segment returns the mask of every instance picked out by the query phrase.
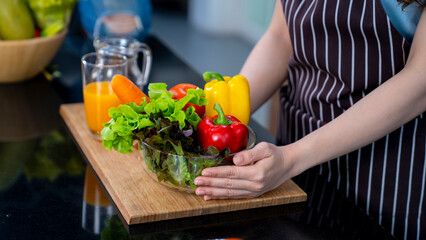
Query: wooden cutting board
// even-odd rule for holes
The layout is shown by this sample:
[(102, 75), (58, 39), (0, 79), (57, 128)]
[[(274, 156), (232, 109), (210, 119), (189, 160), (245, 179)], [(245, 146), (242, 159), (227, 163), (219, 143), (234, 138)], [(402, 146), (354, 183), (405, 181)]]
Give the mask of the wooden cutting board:
[(94, 139), (90, 136), (85, 117), (84, 107), (82, 103), (60, 105), (60, 114), (92, 168), (96, 173), (108, 194), (128, 225), (150, 222), (219, 213), (248, 209), (307, 201), (307, 194), (302, 190), (291, 180), (286, 181), (278, 188), (259, 197), (251, 199), (223, 200), (214, 200), (206, 201), (200, 196), (193, 194), (179, 191), (163, 186), (148, 176), (143, 167), (142, 161), (139, 157), (137, 151), (132, 154), (123, 154), (105, 149), (100, 141)]

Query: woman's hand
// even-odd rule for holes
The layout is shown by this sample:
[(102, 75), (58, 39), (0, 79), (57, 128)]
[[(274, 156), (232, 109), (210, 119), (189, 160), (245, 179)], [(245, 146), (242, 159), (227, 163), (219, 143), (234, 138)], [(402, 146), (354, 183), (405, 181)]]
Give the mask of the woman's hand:
[(233, 159), (235, 166), (224, 166), (208, 168), (203, 171), (201, 176), (196, 178), (194, 183), (199, 186), (196, 191), (196, 195), (204, 195), (204, 200), (231, 198), (245, 198), (256, 197), (277, 187), (292, 176), (293, 163), (286, 157), (285, 147), (281, 147), (265, 142), (261, 142), (252, 149), (236, 154)]

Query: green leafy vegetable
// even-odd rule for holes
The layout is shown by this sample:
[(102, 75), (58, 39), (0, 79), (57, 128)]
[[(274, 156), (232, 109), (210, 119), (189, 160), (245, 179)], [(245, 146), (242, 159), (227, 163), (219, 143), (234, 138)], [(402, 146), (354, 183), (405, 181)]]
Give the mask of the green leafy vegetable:
[(70, 21), (71, 15), (77, 0), (28, 0), (29, 6), (34, 14), (37, 24), (42, 30), (41, 36), (50, 36), (55, 34), (59, 32), (65, 28)]
[(185, 98), (178, 100), (172, 99), (172, 95), (167, 89), (167, 85), (163, 83), (152, 83), (148, 85), (150, 100), (149, 104), (145, 100), (139, 105), (132, 103), (121, 105), (116, 108), (109, 109), (109, 116), (113, 118), (105, 124), (101, 133), (103, 140), (102, 142), (104, 147), (110, 150), (113, 148), (117, 151), (123, 153), (131, 153), (133, 148), (133, 141), (136, 135), (135, 134), (145, 128), (156, 126), (157, 122), (163, 119), (167, 119), (171, 122), (177, 122), (181, 130), (190, 125), (195, 129), (201, 120), (199, 116), (194, 112), (194, 108), (189, 108), (185, 111), (182, 110), (186, 103), (190, 101), (206, 105), (204, 95), (204, 91), (200, 89), (187, 94)]
[(156, 123), (154, 127), (148, 127), (141, 130), (136, 135), (140, 142), (140, 148), (144, 159), (147, 165), (148, 170), (156, 174), (159, 181), (164, 181), (176, 186), (193, 188), (197, 188), (193, 183), (195, 178), (200, 175), (204, 168), (227, 164), (224, 160), (229, 154), (229, 148), (219, 153), (218, 149), (212, 146), (205, 150), (200, 147), (197, 143), (195, 130), (193, 125), (189, 124), (181, 130), (177, 121), (171, 122), (169, 119), (163, 118), (161, 112), (157, 115), (151, 115), (150, 119)]
[(202, 89), (190, 89), (185, 97), (178, 100), (172, 98), (172, 94), (167, 89), (167, 85), (163, 83), (152, 83), (148, 86), (150, 102), (143, 101), (140, 105), (133, 103), (118, 106), (109, 110), (109, 114), (112, 118), (104, 127), (101, 133), (103, 146), (110, 150), (114, 149), (122, 153), (131, 153), (133, 148), (133, 140), (139, 140), (140, 150), (149, 170), (157, 175), (159, 181), (164, 181), (177, 186), (195, 188), (194, 179), (199, 176), (204, 168), (227, 164), (224, 160), (229, 154), (229, 148), (221, 152), (213, 146), (205, 150), (198, 145), (196, 132), (198, 124), (202, 121), (192, 105), (184, 111), (183, 109), (188, 102), (200, 105), (206, 105), (208, 101), (204, 98), (205, 94)]

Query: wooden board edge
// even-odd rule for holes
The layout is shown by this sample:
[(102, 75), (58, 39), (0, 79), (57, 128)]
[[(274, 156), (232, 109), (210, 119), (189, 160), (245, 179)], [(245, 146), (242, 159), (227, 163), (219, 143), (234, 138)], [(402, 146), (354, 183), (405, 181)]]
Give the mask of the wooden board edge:
[(298, 185), (291, 179), (286, 180), (288, 181), (292, 181), (291, 182), (297, 189), (300, 194), (300, 197), (303, 199), (300, 201), (307, 201), (307, 193)]
[(177, 215), (173, 212), (158, 212), (155, 218), (150, 215), (134, 215), (130, 216), (129, 225), (133, 225), (146, 223), (153, 222), (158, 222), (173, 219), (177, 219), (207, 215), (218, 214), (226, 212), (230, 212), (253, 209), (263, 207), (269, 207), (289, 204), (306, 202), (307, 198), (307, 194), (296, 184), (289, 178), (290, 184), (298, 188), (298, 194), (286, 198), (278, 197), (272, 197), (267, 199), (263, 199), (259, 198), (255, 204), (251, 203), (251, 206), (247, 206), (247, 202), (241, 202), (237, 204), (233, 204), (231, 209), (229, 209), (230, 204), (222, 205), (224, 204), (219, 204), (219, 200), (209, 200), (212, 201), (218, 201), (218, 204), (208, 206), (208, 207), (199, 208), (195, 208), (189, 211), (181, 212)]

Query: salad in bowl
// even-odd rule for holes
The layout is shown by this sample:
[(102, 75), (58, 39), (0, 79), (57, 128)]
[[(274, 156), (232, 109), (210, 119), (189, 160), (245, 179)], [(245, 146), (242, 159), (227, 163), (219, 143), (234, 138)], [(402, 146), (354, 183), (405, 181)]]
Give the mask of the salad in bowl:
[[(135, 147), (134, 141), (138, 141), (138, 150), (147, 174), (162, 184), (176, 189), (193, 192), (196, 188), (194, 180), (205, 168), (233, 164), (232, 158), (236, 153), (253, 147), (256, 142), (256, 135), (253, 130), (231, 115), (226, 115), (218, 102), (213, 106), (217, 114), (213, 116), (205, 116), (205, 107), (208, 103), (204, 90), (190, 84), (178, 85), (168, 90), (166, 83), (152, 83), (148, 85), (148, 97), (134, 85), (130, 91), (128, 87), (131, 82), (121, 75), (113, 77), (112, 84), (113, 90), (122, 101), (127, 103), (109, 109), (110, 122), (106, 123), (101, 133), (103, 146), (110, 150), (114, 149), (119, 152), (126, 154), (131, 153)], [(186, 94), (177, 94), (176, 88), (186, 88), (178, 90)], [(121, 81), (119, 85), (114, 80)]]

